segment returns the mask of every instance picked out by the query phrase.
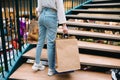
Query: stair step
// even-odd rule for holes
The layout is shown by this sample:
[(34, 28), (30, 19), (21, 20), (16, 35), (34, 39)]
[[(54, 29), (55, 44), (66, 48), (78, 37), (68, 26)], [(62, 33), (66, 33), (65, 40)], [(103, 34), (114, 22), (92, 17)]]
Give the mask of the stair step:
[(78, 47), (82, 49), (87, 49), (101, 51), (109, 52), (116, 53), (120, 53), (120, 46), (117, 46), (105, 44), (96, 43), (92, 42), (78, 41)]
[(92, 20), (96, 20), (105, 21), (109, 21), (120, 22), (120, 15), (119, 17), (117, 16), (118, 17), (113, 16), (109, 17), (111, 16), (100, 16), (86, 15), (66, 15), (66, 18), (69, 19), (83, 19), (87, 20), (85, 19), (90, 20), (88, 19)]
[(118, 59), (106, 57), (97, 56), (85, 54), (80, 54), (80, 63), (84, 65), (89, 65), (102, 67), (113, 68), (120, 68), (120, 59)]
[(120, 7), (120, 3), (103, 3), (101, 4), (87, 4), (83, 5), (83, 8), (100, 8), (100, 7), (104, 8), (109, 7), (110, 8), (117, 7), (115, 8)]
[(96, 50), (101, 51), (111, 52), (116, 53), (120, 53), (120, 46), (116, 46), (105, 44), (95, 43), (91, 42), (79, 41), (78, 42), (78, 47), (84, 49)]
[[(91, 55), (85, 54), (80, 53), (79, 55), (80, 57), (80, 63), (84, 65), (89, 65), (102, 67), (113, 68), (120, 68), (120, 59), (106, 57), (98, 56)], [(34, 48), (24, 54), (23, 57), (28, 58), (35, 59), (36, 48)], [(47, 50), (45, 49), (43, 49), (41, 57), (41, 60), (46, 60), (47, 61), (48, 60), (47, 55)]]
[(92, 0), (92, 3), (100, 3), (111, 2), (120, 2), (119, 0)]
[(74, 14), (83, 13), (96, 13), (109, 14), (120, 14), (120, 11), (118, 10), (93, 10), (81, 9), (76, 9), (72, 10), (73, 15)]
[(75, 22), (67, 21), (66, 25), (67, 23), (67, 26), (79, 27), (88, 28), (92, 28), (101, 29), (114, 30), (118, 30), (116, 31), (120, 30), (120, 26), (107, 25), (101, 24), (89, 23), (85, 23)]
[[(29, 64), (25, 63), (17, 69), (9, 78), (12, 79), (28, 80), (112, 80), (111, 77), (111, 75), (109, 74), (107, 74), (99, 72), (85, 71), (79, 70), (74, 72), (62, 74), (58, 74), (50, 77), (50, 76), (47, 75), (48, 68), (47, 68), (43, 71), (39, 71), (35, 72), (31, 69), (32, 65), (33, 64)], [(98, 75), (100, 76), (95, 76)]]
[[(85, 31), (73, 30), (68, 30), (68, 34), (71, 35), (73, 35), (85, 37), (89, 37), (102, 39), (106, 39), (111, 40), (120, 41), (120, 35), (107, 34), (94, 32)], [(63, 34), (63, 30), (62, 29), (58, 29), (57, 33), (62, 34)]]
[(119, 0), (92, 0), (92, 3), (102, 3), (105, 2), (103, 3), (108, 2), (120, 2)]
[[(33, 59), (34, 61), (36, 53), (36, 48), (33, 48), (27, 52), (24, 54), (23, 53), (23, 57)], [(46, 49), (42, 49), (41, 60), (46, 60), (47, 61), (48, 60), (47, 55), (47, 50)]]
[[(118, 53), (119, 55), (120, 51), (120, 46), (117, 46), (105, 44), (96, 43), (92, 42), (78, 41), (78, 47), (82, 49), (87, 49), (92, 50), (103, 51), (107, 52)], [(33, 52), (34, 54), (34, 49)]]

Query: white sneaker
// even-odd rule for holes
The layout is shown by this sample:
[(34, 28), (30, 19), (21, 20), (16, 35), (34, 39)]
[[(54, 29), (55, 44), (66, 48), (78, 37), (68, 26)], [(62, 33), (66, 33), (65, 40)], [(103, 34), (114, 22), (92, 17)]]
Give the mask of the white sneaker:
[(51, 76), (55, 74), (55, 71), (49, 68), (48, 71), (48, 76)]
[(41, 64), (38, 64), (34, 63), (32, 67), (33, 70), (35, 71), (40, 70), (44, 70), (45, 68), (45, 66), (40, 63)]
[(117, 80), (117, 78), (114, 71), (112, 69), (111, 71), (111, 75), (113, 80)]
[(112, 69), (111, 72), (112, 80), (120, 80), (120, 73), (119, 69)]

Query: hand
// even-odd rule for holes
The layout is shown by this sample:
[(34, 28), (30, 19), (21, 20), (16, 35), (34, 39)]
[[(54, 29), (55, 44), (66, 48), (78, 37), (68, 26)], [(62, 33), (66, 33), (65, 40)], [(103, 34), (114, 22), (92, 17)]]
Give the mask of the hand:
[(63, 25), (63, 32), (64, 34), (68, 34), (68, 29), (65, 23)]
[(68, 29), (66, 25), (64, 26), (63, 27), (63, 32), (64, 34), (68, 34)]

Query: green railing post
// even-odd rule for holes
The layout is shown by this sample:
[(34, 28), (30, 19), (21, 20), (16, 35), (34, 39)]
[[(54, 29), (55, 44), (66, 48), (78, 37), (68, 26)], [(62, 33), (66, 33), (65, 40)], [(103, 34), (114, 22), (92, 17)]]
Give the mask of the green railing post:
[(17, 27), (18, 37), (19, 49), (21, 51), (23, 50), (21, 49), (22, 47), (21, 40), (20, 31), (20, 27), (19, 14), (19, 7), (18, 0), (15, 0), (16, 13), (16, 17)]
[(31, 21), (33, 17), (32, 14), (32, 0), (29, 1), (30, 7), (30, 19)]
[(72, 8), (74, 8), (74, 0), (72, 0)]
[(3, 54), (4, 62), (5, 67), (5, 71), (8, 71), (8, 60), (7, 62), (8, 58), (7, 60), (6, 46), (5, 41), (5, 37), (3, 25), (2, 10), (2, 3), (1, 5), (2, 0), (0, 0), (0, 29), (2, 41), (2, 48), (3, 52), (2, 50)]

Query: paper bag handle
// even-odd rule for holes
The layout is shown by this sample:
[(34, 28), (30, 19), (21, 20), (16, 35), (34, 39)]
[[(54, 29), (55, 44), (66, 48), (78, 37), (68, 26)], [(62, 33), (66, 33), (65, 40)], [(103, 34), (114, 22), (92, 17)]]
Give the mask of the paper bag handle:
[(64, 34), (63, 33), (62, 38), (67, 39), (69, 38), (69, 34)]

